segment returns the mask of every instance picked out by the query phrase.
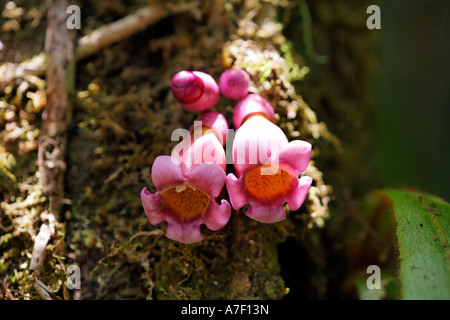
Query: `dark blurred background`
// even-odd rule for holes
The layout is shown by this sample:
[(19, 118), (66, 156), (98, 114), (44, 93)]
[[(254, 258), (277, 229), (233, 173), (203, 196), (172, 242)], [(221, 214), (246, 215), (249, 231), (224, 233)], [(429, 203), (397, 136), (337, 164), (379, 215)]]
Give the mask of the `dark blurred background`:
[(448, 123), (450, 116), (450, 0), (436, 0), (432, 1), (416, 0), (400, 1), (384, 0), (380, 2), (382, 25), (379, 52), (381, 67), (381, 72), (377, 85), (376, 110), (377, 119), (376, 130), (377, 150), (382, 181), (391, 186), (416, 187), (450, 200), (450, 170), (449, 166), (450, 152), (450, 132)]

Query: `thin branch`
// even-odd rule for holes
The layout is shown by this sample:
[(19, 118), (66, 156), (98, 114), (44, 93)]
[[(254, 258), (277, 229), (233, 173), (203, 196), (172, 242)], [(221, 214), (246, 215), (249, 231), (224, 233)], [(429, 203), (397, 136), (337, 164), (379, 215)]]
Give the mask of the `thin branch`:
[(34, 278), (33, 286), (41, 297), (42, 299), (47, 300), (53, 300), (52, 298), (52, 294), (54, 297), (54, 293), (41, 281), (37, 278), (35, 280)]
[(79, 40), (76, 55), (77, 60), (80, 60), (99, 51), (100, 49), (130, 36), (140, 31), (162, 19), (168, 15), (167, 11), (160, 5), (152, 5), (139, 9), (134, 13), (110, 24), (103, 26), (83, 37)]
[(72, 118), (72, 108), (69, 98), (68, 93), (73, 85), (75, 76), (73, 67), (76, 36), (76, 31), (64, 27), (67, 17), (66, 9), (69, 5), (68, 0), (48, 0), (47, 26), (45, 48), (48, 58), (46, 74), (47, 88), (47, 103), (42, 114), (41, 131), (39, 139), (38, 161), (40, 177), (40, 182), (42, 186), (44, 195), (52, 202), (49, 211), (58, 214), (61, 208), (64, 194), (63, 181), (66, 165), (64, 161), (67, 141), (67, 128)]
[[(168, 15), (187, 11), (198, 3), (194, 2), (192, 4), (175, 8), (169, 10), (158, 4), (154, 4), (144, 7), (129, 15), (110, 24), (103, 26), (96, 30), (79, 39), (75, 56), (76, 60), (80, 60), (96, 53), (103, 48), (114, 43), (130, 36), (142, 30), (168, 16)], [(27, 78), (27, 76), (43, 76), (47, 66), (48, 60), (45, 53), (41, 53), (28, 60), (17, 64), (11, 63), (5, 63), (0, 66), (0, 90), (2, 91), (9, 85), (18, 79)], [(63, 24), (65, 27), (65, 20)]]
[(33, 249), (32, 257), (30, 265), (30, 269), (33, 270), (32, 280), (33, 286), (41, 297), (42, 299), (47, 300), (52, 300), (53, 292), (42, 282), (38, 278), (40, 274), (41, 270), (45, 257), (45, 249), (50, 239), (55, 233), (55, 228), (54, 226), (55, 218), (53, 214), (47, 214), (44, 218), (48, 219), (48, 223), (45, 223), (41, 225), (40, 231), (36, 237)]
[(38, 276), (42, 267), (45, 256), (45, 249), (51, 237), (55, 233), (54, 220), (54, 215), (49, 213), (48, 217), (49, 221), (48, 225), (47, 223), (42, 224), (39, 232), (35, 239), (30, 266), (30, 269), (35, 271), (33, 272)]

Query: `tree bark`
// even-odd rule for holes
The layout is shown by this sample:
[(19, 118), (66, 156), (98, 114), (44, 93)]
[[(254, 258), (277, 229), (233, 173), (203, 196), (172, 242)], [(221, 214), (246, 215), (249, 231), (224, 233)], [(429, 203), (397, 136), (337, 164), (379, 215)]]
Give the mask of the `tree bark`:
[(66, 11), (69, 4), (67, 0), (48, 0), (48, 21), (45, 48), (48, 58), (46, 74), (47, 86), (47, 104), (43, 112), (38, 154), (40, 180), (44, 193), (49, 201), (49, 211), (57, 213), (61, 210), (64, 193), (63, 179), (66, 166), (64, 158), (65, 156), (68, 125), (71, 121), (72, 109), (69, 99), (68, 92), (73, 89), (74, 79), (74, 47), (76, 36), (75, 30), (69, 30), (66, 26), (67, 15)]

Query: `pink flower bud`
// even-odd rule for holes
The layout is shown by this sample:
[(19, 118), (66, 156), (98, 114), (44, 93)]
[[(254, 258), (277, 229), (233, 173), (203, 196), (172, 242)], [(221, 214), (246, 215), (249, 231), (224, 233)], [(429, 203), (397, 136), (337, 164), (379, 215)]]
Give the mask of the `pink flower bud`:
[(221, 76), (219, 80), (219, 84), (221, 92), (224, 96), (230, 99), (237, 100), (241, 98), (247, 94), (250, 81), (250, 77), (244, 70), (240, 69), (229, 69), (224, 71)]
[(189, 111), (198, 112), (204, 111), (210, 109), (215, 106), (219, 99), (220, 95), (218, 86), (214, 79), (208, 74), (198, 71), (179, 71), (173, 78), (171, 84), (171, 89), (175, 97), (182, 107)]

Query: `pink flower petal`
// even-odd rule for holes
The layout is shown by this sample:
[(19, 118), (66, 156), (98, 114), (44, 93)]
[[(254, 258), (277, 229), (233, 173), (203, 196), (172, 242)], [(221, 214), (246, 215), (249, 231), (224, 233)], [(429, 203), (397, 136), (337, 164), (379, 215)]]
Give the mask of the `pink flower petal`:
[(161, 210), (160, 194), (152, 194), (148, 189), (144, 187), (141, 192), (140, 197), (141, 195), (141, 201), (145, 212), (149, 220), (152, 225), (156, 225), (167, 219), (166, 218), (166, 214), (162, 213)]
[(282, 130), (277, 126), (261, 116), (256, 116), (247, 120), (237, 131), (233, 143), (233, 160), (234, 166), (238, 175), (239, 175), (256, 166), (254, 164), (265, 164), (270, 162), (272, 155), (277, 156), (278, 152), (288, 145), (288, 140)]
[(258, 206), (252, 205), (245, 213), (247, 216), (257, 221), (265, 223), (273, 223), (281, 221), (286, 218), (286, 212), (283, 206), (281, 205), (271, 207), (267, 206)]
[(247, 195), (243, 185), (242, 178), (238, 179), (236, 177), (234, 174), (230, 173), (227, 177), (226, 182), (228, 192), (230, 199), (231, 204), (234, 209), (237, 210), (241, 209), (244, 206), (249, 203), (249, 199)]
[(244, 119), (250, 115), (254, 113), (264, 114), (269, 119), (274, 122), (274, 110), (271, 104), (267, 100), (260, 96), (256, 94), (249, 94), (239, 100), (234, 109), (233, 114), (233, 124), (236, 129), (240, 128)]
[(305, 171), (309, 164), (311, 153), (311, 144), (305, 141), (299, 140), (295, 140), (290, 142), (289, 142), (287, 146), (283, 147), (279, 154), (279, 162), (281, 165), (286, 164), (295, 171), (295, 175)]
[(195, 133), (193, 139), (185, 139), (179, 144), (182, 151), (182, 155), (180, 159), (181, 160), (182, 172), (186, 175), (196, 166), (203, 163), (214, 163), (220, 165), (220, 166), (224, 172), (226, 168), (226, 157), (224, 149), (215, 135), (211, 134), (195, 137)]
[(216, 111), (207, 111), (205, 112), (204, 112), (199, 120), (202, 124), (202, 126), (210, 127), (218, 136), (222, 145), (225, 145), (226, 141), (227, 134), (229, 129), (227, 121), (224, 115)]
[(231, 214), (231, 209), (230, 204), (226, 200), (222, 200), (220, 206), (214, 201), (206, 213), (203, 222), (209, 230), (215, 231), (220, 229), (224, 227), (228, 222), (230, 218)]
[(216, 164), (212, 163), (203, 163), (195, 166), (187, 175), (187, 181), (195, 187), (199, 189), (213, 198), (216, 198), (220, 193), (225, 183), (226, 177), (225, 173), (222, 167)]
[(176, 163), (175, 157), (167, 156), (158, 156), (154, 161), (152, 168), (151, 174), (153, 183), (157, 190), (161, 190), (167, 187), (177, 184), (182, 183), (184, 179), (182, 172), (181, 165)]
[(272, 152), (269, 144), (264, 140), (255, 135), (250, 134), (244, 137), (242, 132), (238, 131), (235, 138), (233, 145), (233, 160), (234, 166), (238, 175), (240, 175), (256, 166), (269, 163), (271, 158)]
[(293, 211), (298, 210), (303, 203), (308, 193), (310, 187), (312, 183), (312, 178), (307, 176), (304, 176), (300, 178), (299, 183), (297, 188), (296, 188), (290, 193), (286, 196), (289, 209)]
[(168, 219), (168, 226), (165, 234), (167, 238), (178, 241), (184, 243), (191, 243), (198, 242), (204, 239), (204, 236), (201, 234), (200, 229), (201, 220), (199, 219), (193, 221), (189, 223), (178, 223), (174, 220)]

